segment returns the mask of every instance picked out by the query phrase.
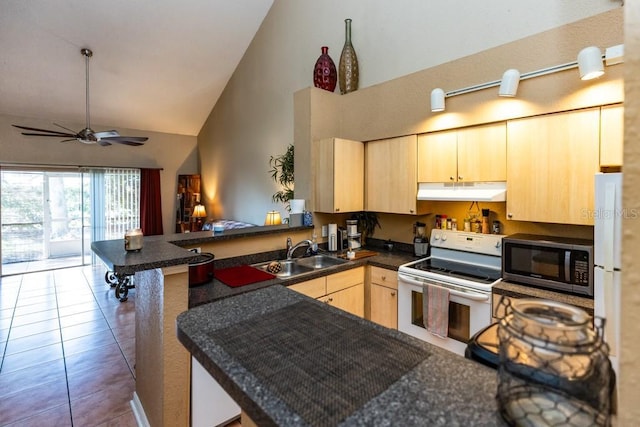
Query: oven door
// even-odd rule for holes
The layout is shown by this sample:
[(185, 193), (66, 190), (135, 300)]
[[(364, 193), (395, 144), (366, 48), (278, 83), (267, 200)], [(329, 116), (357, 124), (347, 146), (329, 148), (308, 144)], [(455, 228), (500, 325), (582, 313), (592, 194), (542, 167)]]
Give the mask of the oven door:
[[(481, 291), (462, 289), (458, 287), (454, 289), (449, 287), (442, 283), (430, 279), (399, 273), (398, 278), (398, 327), (400, 331), (463, 356), (468, 342), (475, 333), (488, 326), (491, 322), (491, 294)], [(447, 288), (450, 292), (449, 301), (449, 312), (448, 335), (445, 339), (431, 333), (423, 325), (423, 284), (431, 284)]]

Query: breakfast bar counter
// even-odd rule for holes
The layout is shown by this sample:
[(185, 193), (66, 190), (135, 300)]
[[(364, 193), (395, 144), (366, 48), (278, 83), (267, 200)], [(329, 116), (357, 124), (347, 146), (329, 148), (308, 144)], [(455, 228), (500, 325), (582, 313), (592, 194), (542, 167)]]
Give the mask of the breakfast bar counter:
[[(136, 356), (136, 388), (132, 400), (133, 412), (141, 425), (186, 427), (190, 425), (190, 355), (176, 338), (175, 329), (176, 317), (189, 308), (189, 263), (199, 257), (188, 249), (197, 247), (206, 252), (213, 252), (220, 259), (253, 253), (267, 252), (284, 247), (286, 236), (296, 239), (307, 239), (312, 227), (301, 227), (271, 226), (226, 231), (222, 233), (202, 232), (157, 236), (144, 236), (142, 250), (130, 252), (125, 251), (123, 239), (93, 242), (91, 248), (112, 273), (118, 277), (118, 289), (124, 290), (125, 277), (134, 276), (136, 292), (135, 316)], [(126, 302), (126, 292), (122, 292), (120, 299)]]
[(196, 307), (180, 314), (177, 319), (177, 335), (179, 340), (254, 422), (261, 426), (335, 426), (396, 425), (411, 426), (462, 425), (485, 426), (502, 425), (495, 400), (497, 382), (496, 371), (396, 331), (378, 325), (294, 292), (281, 285), (269, 287)]

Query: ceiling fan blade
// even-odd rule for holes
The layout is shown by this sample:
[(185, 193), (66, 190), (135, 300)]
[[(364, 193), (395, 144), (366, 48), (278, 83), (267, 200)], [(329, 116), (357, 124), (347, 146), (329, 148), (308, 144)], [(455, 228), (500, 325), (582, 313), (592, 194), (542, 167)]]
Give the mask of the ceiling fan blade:
[(50, 134), (38, 133), (34, 133), (22, 132), (22, 135), (31, 136), (35, 136), (54, 137), (58, 138), (65, 137), (74, 137), (75, 140), (75, 135), (69, 134)]
[(110, 130), (108, 131), (104, 131), (96, 132), (92, 133), (98, 138), (117, 137), (121, 136), (120, 135), (116, 130)]
[(98, 144), (101, 146), (108, 146), (112, 145), (109, 141), (102, 139), (101, 139), (97, 141), (97, 145)]
[(148, 137), (144, 137), (124, 136), (118, 136), (116, 137), (109, 137), (103, 138), (101, 139), (106, 139), (110, 141), (119, 142), (126, 141), (142, 143), (148, 140)]
[(53, 123), (54, 125), (66, 130), (73, 133), (74, 135), (78, 133), (77, 132), (71, 129), (65, 127), (59, 124), (55, 123)]
[[(106, 138), (107, 141), (112, 141), (110, 142), (118, 143), (131, 146), (137, 146), (144, 145), (144, 141), (148, 138), (136, 137), (113, 137), (109, 138)], [(106, 139), (102, 139), (101, 141), (102, 141)]]
[(61, 143), (73, 141), (77, 141), (77, 139), (75, 138), (71, 138), (73, 139), (67, 139), (60, 141)]
[[(24, 130), (47, 133), (42, 135), (43, 136), (52, 136), (56, 135), (63, 136), (74, 136), (77, 134), (75, 133), (71, 133), (71, 134), (54, 130), (42, 129), (23, 126), (15, 125), (11, 125), (14, 127)], [(41, 135), (39, 134), (29, 134), (32, 135)], [(26, 135), (28, 134), (24, 133), (22, 133)]]

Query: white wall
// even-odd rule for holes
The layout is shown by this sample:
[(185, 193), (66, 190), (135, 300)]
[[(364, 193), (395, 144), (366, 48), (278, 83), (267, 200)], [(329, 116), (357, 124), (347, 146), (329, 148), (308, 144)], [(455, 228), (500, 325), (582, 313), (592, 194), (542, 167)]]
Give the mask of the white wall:
[[(23, 136), (18, 129), (12, 127), (11, 124), (48, 129), (55, 129), (52, 123), (38, 119), (0, 115), (0, 164), (54, 165), (132, 167), (137, 168), (162, 168), (161, 178), (163, 217), (163, 226), (165, 234), (174, 232), (176, 200), (177, 174), (190, 174), (198, 172), (197, 159), (197, 138), (193, 136), (160, 133), (93, 124), (92, 129), (99, 130), (117, 129), (121, 135), (132, 136), (146, 136), (150, 139), (142, 146), (134, 147), (117, 144), (106, 147), (95, 145), (86, 145), (76, 141), (60, 143), (58, 138), (32, 137)], [(76, 124), (72, 129), (82, 129), (84, 124)]]
[(217, 216), (261, 224), (267, 211), (275, 208), (285, 213), (284, 207), (272, 204), (271, 196), (279, 187), (269, 178), (269, 156), (284, 153), (288, 144), (293, 143), (293, 92), (313, 85), (312, 74), (313, 67), (323, 45), (329, 46), (329, 54), (337, 65), (344, 40), (344, 18), (352, 18), (352, 40), (359, 59), (361, 88), (374, 85), (609, 10), (621, 6), (617, 0), (584, 0), (578, 8), (575, 3), (546, 0), (534, 2), (515, 2), (507, 0), (496, 0), (485, 2), (404, 0), (396, 2), (385, 0), (276, 0), (265, 20), (198, 137), (203, 187), (208, 211)]

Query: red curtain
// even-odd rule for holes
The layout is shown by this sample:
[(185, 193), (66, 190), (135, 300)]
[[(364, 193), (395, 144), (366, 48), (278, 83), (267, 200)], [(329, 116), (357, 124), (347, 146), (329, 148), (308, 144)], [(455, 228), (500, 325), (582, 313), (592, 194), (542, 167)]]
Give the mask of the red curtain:
[(160, 169), (141, 169), (140, 194), (140, 219), (142, 232), (145, 236), (152, 235), (163, 235), (161, 195), (160, 173)]

